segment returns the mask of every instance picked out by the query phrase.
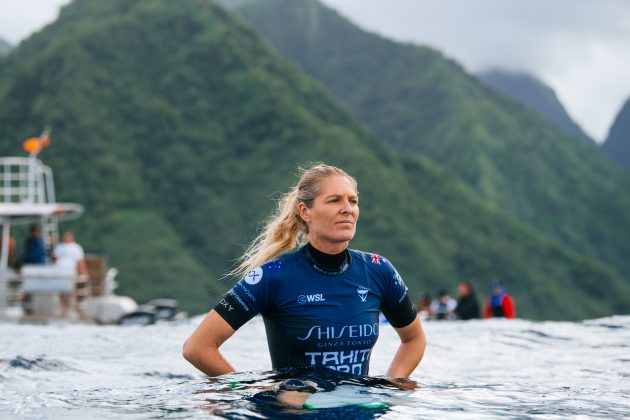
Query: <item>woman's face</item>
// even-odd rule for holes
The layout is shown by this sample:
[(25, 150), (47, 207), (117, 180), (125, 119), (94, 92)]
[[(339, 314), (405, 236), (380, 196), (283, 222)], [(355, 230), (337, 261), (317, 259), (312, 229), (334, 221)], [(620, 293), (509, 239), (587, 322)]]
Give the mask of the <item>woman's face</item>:
[(302, 202), (299, 207), (300, 215), (307, 224), (309, 229), (309, 237), (313, 246), (324, 252), (335, 253), (343, 251), (355, 234), (357, 221), (359, 216), (358, 195), (351, 180), (344, 176), (332, 176), (324, 179), (321, 184), (321, 192), (315, 199), (310, 209)]

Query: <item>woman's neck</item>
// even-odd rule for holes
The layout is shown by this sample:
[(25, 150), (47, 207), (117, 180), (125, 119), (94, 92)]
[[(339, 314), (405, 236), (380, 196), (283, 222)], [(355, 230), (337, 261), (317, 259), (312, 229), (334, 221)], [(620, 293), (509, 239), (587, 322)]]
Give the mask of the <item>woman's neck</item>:
[(307, 244), (308, 250), (310, 254), (317, 264), (322, 266), (324, 268), (332, 270), (339, 270), (343, 265), (346, 261), (347, 257), (347, 252), (345, 248), (339, 253), (333, 254), (326, 253), (321, 251), (314, 246), (309, 242)]

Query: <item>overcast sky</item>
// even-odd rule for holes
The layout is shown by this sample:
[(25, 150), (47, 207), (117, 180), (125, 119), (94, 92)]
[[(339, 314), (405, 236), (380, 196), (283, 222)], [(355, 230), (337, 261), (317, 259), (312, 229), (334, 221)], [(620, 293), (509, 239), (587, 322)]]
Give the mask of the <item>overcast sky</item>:
[[(429, 45), (442, 51), (459, 62), (472, 73), (491, 67), (499, 67), (532, 73), (554, 89), (570, 114), (587, 133), (600, 142), (605, 138), (615, 116), (630, 94), (630, 0), (360, 0), (323, 0), (362, 27), (394, 39)], [(0, 36), (14, 45), (56, 17), (60, 6), (69, 0), (0, 0)]]

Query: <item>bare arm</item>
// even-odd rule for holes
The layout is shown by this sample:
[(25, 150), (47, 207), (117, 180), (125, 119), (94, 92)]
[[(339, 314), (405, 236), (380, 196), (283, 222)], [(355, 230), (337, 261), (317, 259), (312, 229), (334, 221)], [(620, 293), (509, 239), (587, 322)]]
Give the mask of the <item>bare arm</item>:
[(85, 259), (82, 259), (77, 262), (77, 273), (80, 275), (88, 276), (88, 273), (86, 261)]
[(183, 357), (198, 369), (209, 376), (216, 376), (236, 371), (219, 351), (219, 347), (229, 338), (233, 335), (235, 331), (215, 310), (211, 310), (201, 323), (184, 344), (183, 349)]
[(401, 339), (401, 343), (393, 359), (387, 372), (387, 376), (397, 378), (407, 378), (419, 364), (423, 357), (426, 345), (426, 341), (424, 333), (418, 317), (416, 317), (414, 321), (405, 327), (395, 329)]

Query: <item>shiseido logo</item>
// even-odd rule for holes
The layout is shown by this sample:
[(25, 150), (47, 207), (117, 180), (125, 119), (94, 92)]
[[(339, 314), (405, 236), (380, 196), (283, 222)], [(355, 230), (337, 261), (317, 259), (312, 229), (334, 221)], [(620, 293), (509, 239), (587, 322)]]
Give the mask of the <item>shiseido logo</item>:
[(310, 328), (305, 337), (296, 337), (300, 340), (306, 340), (312, 337), (321, 340), (325, 340), (345, 338), (360, 338), (373, 336), (377, 336), (379, 332), (378, 327), (378, 323), (372, 324), (346, 325), (342, 327), (330, 326), (326, 327), (317, 325)]
[(298, 296), (297, 301), (298, 299), (298, 303), (303, 304), (313, 302), (321, 302), (325, 301), (325, 299), (322, 294), (313, 294), (309, 295), (302, 295)]

